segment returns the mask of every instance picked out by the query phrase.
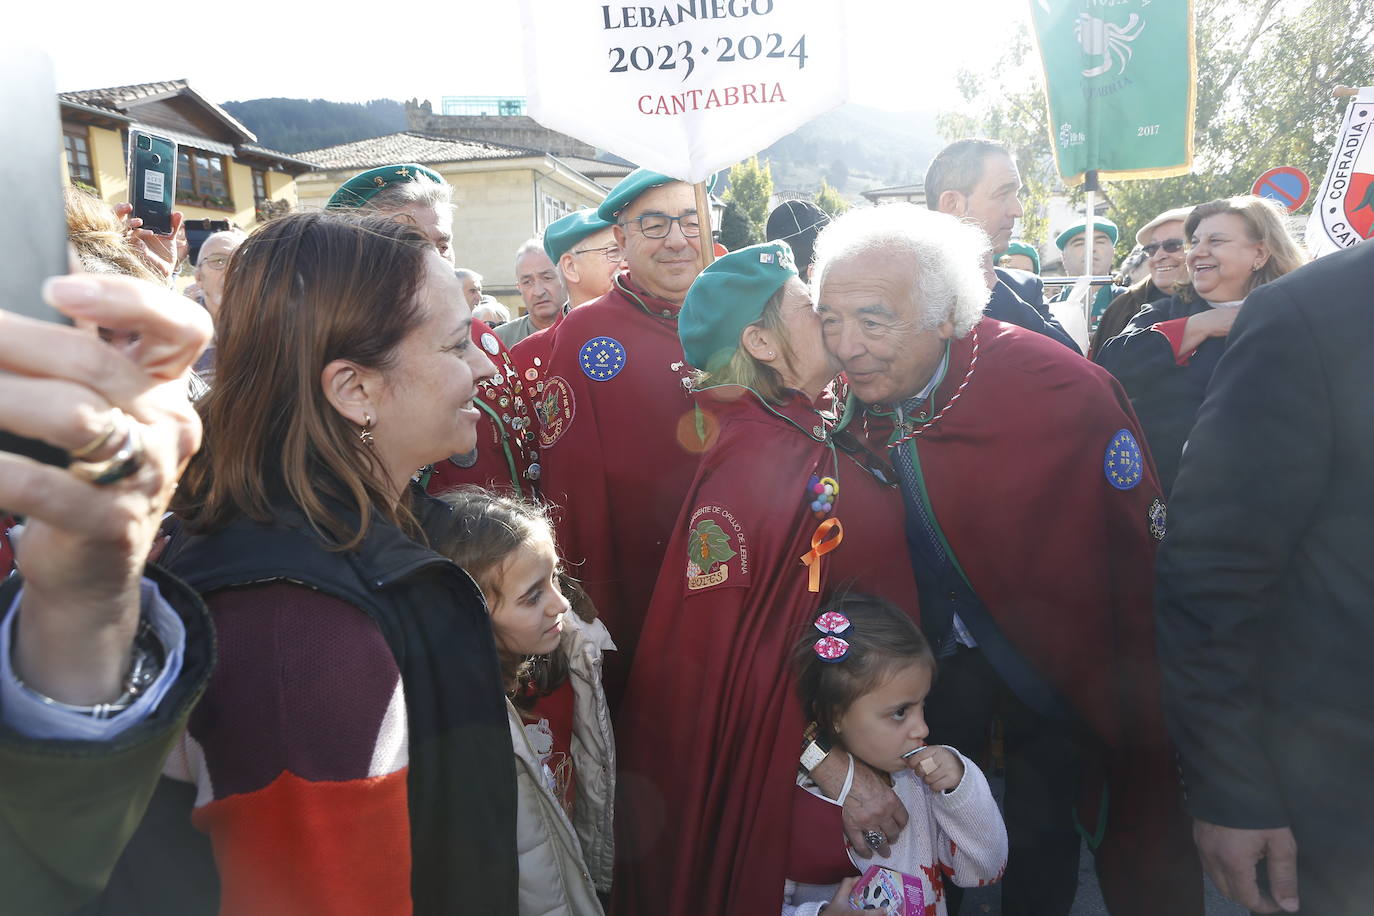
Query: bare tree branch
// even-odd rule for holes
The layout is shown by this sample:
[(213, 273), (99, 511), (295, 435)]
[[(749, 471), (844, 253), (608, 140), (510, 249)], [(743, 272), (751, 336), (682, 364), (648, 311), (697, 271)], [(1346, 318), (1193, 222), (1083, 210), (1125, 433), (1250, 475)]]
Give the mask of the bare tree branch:
[(1218, 97), (1224, 97), (1230, 86), (1249, 60), (1250, 51), (1264, 30), (1269, 16), (1278, 5), (1281, 0), (1264, 0), (1264, 5), (1260, 10), (1256, 21), (1244, 43), (1236, 64), (1218, 88)]

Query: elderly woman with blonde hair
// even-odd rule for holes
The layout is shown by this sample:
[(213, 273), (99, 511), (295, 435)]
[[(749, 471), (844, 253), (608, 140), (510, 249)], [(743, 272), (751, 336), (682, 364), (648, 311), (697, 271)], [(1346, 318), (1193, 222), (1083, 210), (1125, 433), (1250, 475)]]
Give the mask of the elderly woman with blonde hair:
[(1225, 349), (1228, 334), (1249, 292), (1299, 267), (1305, 260), (1277, 205), (1252, 195), (1209, 202), (1195, 207), (1185, 222), (1187, 279), (1179, 282), (1170, 297), (1154, 302), (1137, 314), (1120, 334), (1104, 344), (1096, 360), (1121, 381), (1142, 424), (1165, 494), (1171, 490), (1180, 458), (1215, 367)]

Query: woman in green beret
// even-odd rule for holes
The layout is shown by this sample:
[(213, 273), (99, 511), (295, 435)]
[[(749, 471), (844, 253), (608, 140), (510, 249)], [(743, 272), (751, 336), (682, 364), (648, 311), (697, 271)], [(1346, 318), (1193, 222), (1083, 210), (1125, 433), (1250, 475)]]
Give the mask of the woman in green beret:
[(807, 798), (838, 826), (839, 809), (798, 791), (796, 777), (806, 724), (788, 677), (786, 654), (830, 588), (854, 588), (884, 596), (916, 616), (915, 589), (905, 556), (900, 495), (866, 467), (870, 456), (836, 436), (830, 387), (837, 370), (823, 343), (818, 317), (785, 242), (742, 248), (717, 260), (692, 283), (678, 321), (686, 360), (699, 370), (696, 380), (698, 423), (710, 442), (672, 534), (638, 646), (620, 720), (621, 822), (627, 855), (617, 871), (614, 910), (622, 914), (664, 911), (683, 914), (781, 911), (785, 879), (818, 883), (777, 839), (806, 832)]

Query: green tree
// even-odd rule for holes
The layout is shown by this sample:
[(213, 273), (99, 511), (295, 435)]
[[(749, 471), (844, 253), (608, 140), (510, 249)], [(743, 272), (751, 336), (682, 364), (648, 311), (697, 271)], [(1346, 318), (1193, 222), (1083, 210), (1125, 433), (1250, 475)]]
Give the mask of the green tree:
[[(1340, 84), (1362, 86), (1374, 81), (1374, 0), (1269, 0), (1249, 5), (1230, 4), (1225, 0), (1206, 0), (1199, 4), (1199, 74), (1194, 170), (1190, 175), (1156, 181), (1110, 182), (1105, 188), (1124, 226), (1139, 226), (1165, 209), (1249, 192), (1254, 180), (1271, 166), (1290, 165), (1304, 169), (1316, 185), (1322, 180), (1346, 102), (1331, 100), (1331, 89)], [(1207, 73), (1220, 74), (1222, 79), (1207, 80)], [(1310, 213), (1310, 203), (1300, 211)]]
[[(764, 241), (770, 201), (773, 193), (773, 183), (771, 170), (767, 161), (761, 164), (756, 155), (747, 160), (732, 166), (729, 173), (729, 186), (723, 197), (727, 207), (733, 204), (748, 224), (747, 240), (744, 245), (753, 244)], [(732, 246), (722, 238), (722, 243), (732, 249), (740, 246)]]
[(837, 189), (829, 185), (823, 177), (820, 189), (815, 196), (815, 203), (824, 211), (832, 217), (836, 217), (844, 213), (849, 207), (848, 202), (842, 197)]
[(737, 203), (731, 201), (725, 205), (722, 215), (719, 233), (719, 242), (727, 249), (733, 251), (751, 244), (751, 229), (748, 219), (744, 215)]
[[(1274, 165), (1294, 165), (1306, 170), (1316, 184), (1323, 177), (1344, 104), (1331, 101), (1330, 92), (1336, 85), (1368, 85), (1374, 78), (1374, 0), (1260, 0), (1242, 5), (1226, 0), (1195, 0), (1197, 70), (1198, 74), (1193, 172), (1171, 179), (1103, 182), (1110, 215), (1123, 228), (1123, 248), (1137, 227), (1170, 208), (1248, 192), (1255, 178)], [(1043, 207), (1051, 194), (1066, 192), (1053, 166), (1040, 67), (1024, 29), (1003, 54), (992, 75), (962, 71), (957, 78), (966, 113), (943, 113), (936, 122), (943, 137), (988, 136), (1007, 142), (1016, 155), (1027, 191), (1023, 236), (1040, 241), (1044, 235)], [(1074, 204), (1083, 200), (1080, 187), (1068, 192)]]

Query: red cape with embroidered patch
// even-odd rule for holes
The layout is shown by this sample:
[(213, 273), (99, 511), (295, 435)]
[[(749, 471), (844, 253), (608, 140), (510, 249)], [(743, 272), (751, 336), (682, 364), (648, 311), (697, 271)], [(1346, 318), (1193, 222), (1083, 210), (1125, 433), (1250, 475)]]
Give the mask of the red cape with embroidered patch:
[[(1152, 506), (1161, 499), (1159, 483), (1144, 448), (1145, 438), (1122, 387), (1105, 370), (1041, 336), (988, 318), (976, 326), (977, 364), (969, 376), (974, 334), (952, 344), (948, 372), (930, 401), (939, 418), (914, 439), (933, 513), (967, 578), (1004, 636), (1068, 703), (1100, 742), (1087, 763), (1097, 785), (1087, 785), (1077, 815), (1090, 831), (1096, 827), (1105, 779), (1107, 829), (1097, 856), (1104, 897), (1114, 916), (1202, 913), (1201, 883), (1160, 704), (1160, 679), (1154, 631)], [(1108, 481), (1109, 450), (1121, 430), (1130, 431), (1145, 455), (1138, 483), (1121, 490)], [(882, 448), (891, 426), (879, 421), (870, 425), (872, 447)]]
[(426, 488), (429, 494), (436, 495), (460, 485), (475, 485), (500, 492), (528, 496), (533, 495), (533, 484), (527, 473), (533, 458), (537, 424), (530, 404), (519, 381), (517, 369), (505, 347), (485, 323), (474, 319), (472, 326), (472, 339), (475, 346), (481, 347), (498, 369), (500, 377), (479, 381), (475, 400), (481, 414), (477, 427), (477, 452), (475, 464), (465, 468), (450, 459), (444, 459), (435, 464)]
[[(671, 535), (617, 727), (618, 742), (617, 865), (613, 913), (748, 914), (779, 912), (786, 873), (793, 794), (805, 723), (786, 656), (816, 615), (823, 594), (845, 586), (887, 598), (917, 618), (916, 593), (905, 548), (900, 496), (840, 452), (837, 475), (832, 450), (765, 408), (754, 394), (734, 387), (701, 393), (700, 403), (719, 425), (719, 438), (705, 455)], [(821, 593), (808, 592), (808, 569), (801, 563), (819, 523), (804, 496), (810, 476), (837, 476), (841, 486), (833, 514), (845, 525), (842, 543), (821, 559)], [(799, 398), (777, 409), (807, 431), (821, 424), (819, 415)]]
[[(616, 710), (669, 535), (707, 440), (699, 433), (693, 398), (682, 384), (688, 373), (677, 332), (677, 305), (648, 296), (623, 272), (605, 296), (570, 312), (556, 328), (544, 390), (534, 406), (540, 421), (541, 487), (546, 498), (558, 507), (554, 514), (560, 551), (571, 573), (582, 582), (619, 650), (606, 656), (604, 680), (610, 708)], [(605, 340), (610, 342), (583, 357), (589, 343)], [(621, 356), (598, 357), (603, 351)]]

